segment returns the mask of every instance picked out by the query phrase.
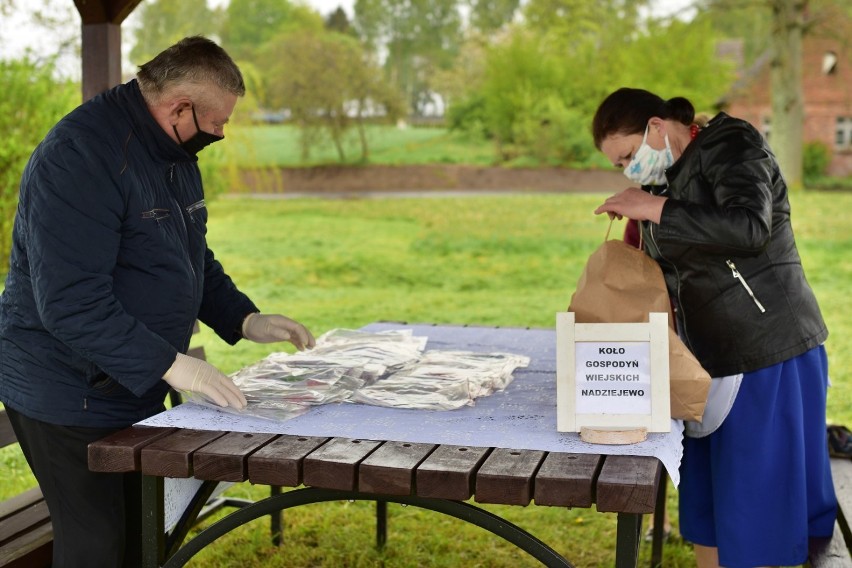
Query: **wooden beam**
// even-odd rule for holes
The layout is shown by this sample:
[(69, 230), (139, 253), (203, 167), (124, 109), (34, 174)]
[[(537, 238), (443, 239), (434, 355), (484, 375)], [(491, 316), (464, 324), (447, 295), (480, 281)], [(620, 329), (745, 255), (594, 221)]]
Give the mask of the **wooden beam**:
[(109, 23), (82, 24), (82, 96), (85, 101), (105, 91), (121, 82), (121, 26)]
[(73, 0), (81, 17), (83, 24), (98, 23), (110, 23), (120, 25), (133, 11), (141, 2), (141, 0)]
[(81, 17), (82, 27), (82, 96), (85, 101), (121, 82), (121, 24), (142, 0), (73, 0)]

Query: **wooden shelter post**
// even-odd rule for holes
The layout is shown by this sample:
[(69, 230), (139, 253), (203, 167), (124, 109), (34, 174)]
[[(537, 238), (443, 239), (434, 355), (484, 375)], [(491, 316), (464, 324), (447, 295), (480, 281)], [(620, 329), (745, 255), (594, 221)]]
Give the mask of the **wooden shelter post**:
[(82, 24), (82, 96), (85, 101), (114, 86), (121, 82), (121, 24), (104, 23)]
[(82, 29), (82, 96), (84, 101), (120, 83), (122, 79), (121, 72), (121, 24), (142, 0), (73, 0), (81, 17)]

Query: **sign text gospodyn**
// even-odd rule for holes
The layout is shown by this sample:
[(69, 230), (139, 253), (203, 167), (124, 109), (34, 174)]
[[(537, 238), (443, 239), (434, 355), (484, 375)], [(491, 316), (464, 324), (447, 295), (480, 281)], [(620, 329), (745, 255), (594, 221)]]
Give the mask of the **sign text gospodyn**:
[(575, 344), (576, 380), (576, 413), (599, 414), (651, 414), (650, 345), (646, 342), (584, 342)]

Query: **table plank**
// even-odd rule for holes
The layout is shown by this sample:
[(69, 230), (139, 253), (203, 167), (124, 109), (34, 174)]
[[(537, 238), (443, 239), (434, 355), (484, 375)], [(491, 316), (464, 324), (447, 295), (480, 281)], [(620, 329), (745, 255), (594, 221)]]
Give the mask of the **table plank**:
[(226, 432), (186, 429), (180, 429), (155, 441), (142, 449), (141, 456), (141, 470), (143, 474), (163, 477), (186, 478), (192, 476), (193, 472), (191, 456), (197, 450), (209, 443), (223, 436)]
[(654, 512), (657, 491), (663, 469), (662, 464), (657, 458), (644, 456), (631, 456), (620, 455), (606, 457), (597, 482), (596, 502), (598, 511), (641, 514)]
[(358, 491), (390, 495), (412, 495), (414, 491), (415, 472), (417, 467), (437, 446), (433, 444), (398, 442), (386, 442), (362, 462), (359, 468), (358, 481)]
[(418, 496), (436, 498), (458, 500), (467, 500), (474, 494), (475, 482), (475, 473), (490, 451), (490, 448), (465, 446), (441, 445), (418, 466), (415, 477), (416, 492)]
[(297, 487), (303, 483), (303, 463), (306, 456), (327, 442), (330, 438), (283, 435), (264, 446), (248, 457), (248, 478), (251, 483), (287, 487)]
[(475, 501), (481, 503), (508, 504), (526, 506), (532, 501), (534, 476), (545, 456), (545, 452), (536, 450), (513, 450), (498, 448), (491, 453), (480, 468), (476, 476)]
[(192, 457), (193, 469), (193, 476), (199, 479), (219, 481), (241, 482), (247, 480), (247, 457), (277, 436), (273, 434), (258, 434), (231, 432), (217, 439), (195, 452)]
[(355, 491), (358, 485), (358, 466), (366, 457), (382, 444), (382, 442), (357, 439), (341, 438), (334, 438), (314, 451), (305, 458), (303, 468), (304, 484), (320, 488), (350, 491)]
[(594, 501), (596, 479), (604, 461), (603, 456), (595, 454), (568, 454), (551, 452), (546, 457), (535, 478), (534, 487), (534, 498), (536, 505), (572, 507), (590, 507)]
[(174, 432), (175, 428), (167, 428), (136, 426), (132, 426), (88, 445), (88, 460), (89, 470), (95, 472), (118, 473), (137, 471), (141, 469), (141, 450), (150, 443)]

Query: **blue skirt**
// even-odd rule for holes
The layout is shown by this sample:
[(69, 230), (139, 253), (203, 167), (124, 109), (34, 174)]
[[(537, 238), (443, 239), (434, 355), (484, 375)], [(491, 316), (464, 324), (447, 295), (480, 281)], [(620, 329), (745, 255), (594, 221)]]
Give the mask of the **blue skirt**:
[(836, 501), (831, 476), (826, 434), (827, 359), (824, 347), (820, 346), (783, 363), (745, 374), (731, 411), (717, 431), (703, 438), (685, 438), (679, 493), (680, 530), (684, 539), (695, 544), (718, 548), (720, 565), (728, 567), (789, 566), (802, 564), (808, 559), (808, 537), (827, 537), (832, 534), (836, 513)]

